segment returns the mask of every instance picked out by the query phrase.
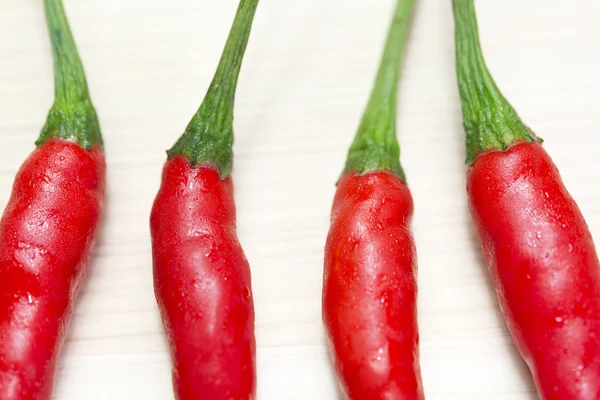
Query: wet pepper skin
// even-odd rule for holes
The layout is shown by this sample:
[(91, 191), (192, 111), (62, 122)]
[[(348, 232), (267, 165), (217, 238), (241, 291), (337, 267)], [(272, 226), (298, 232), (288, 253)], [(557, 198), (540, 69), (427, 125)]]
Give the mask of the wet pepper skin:
[(180, 400), (239, 400), (254, 399), (255, 383), (255, 358), (254, 313), (249, 266), (236, 235), (236, 219), (231, 176), (222, 180), (216, 168), (204, 165), (194, 167), (182, 156), (176, 156), (168, 161), (163, 169), (162, 184), (154, 204), (151, 216), (155, 292), (170, 347), (173, 364), (172, 376), (176, 398)]
[(600, 268), (595, 246), (583, 216), (564, 186), (555, 165), (539, 143), (518, 142), (505, 151), (489, 151), (478, 156), (468, 171), (468, 191), (471, 211), (504, 316), (517, 347), (531, 370), (540, 395), (544, 400), (600, 400)]
[(390, 171), (375, 171), (360, 175), (355, 172), (347, 172), (339, 182), (332, 210), (331, 225), (326, 244), (323, 296), (323, 318), (335, 365), (346, 397), (353, 400), (419, 400), (424, 399), (419, 364), (419, 342), (416, 306), (417, 286), (416, 277), (417, 267), (415, 247), (410, 228), (413, 209), (413, 202), (408, 186)]
[(0, 399), (5, 400), (49, 400), (51, 396), (54, 372), (78, 291), (89, 266), (91, 251), (97, 234), (105, 190), (105, 163), (103, 153), (99, 145), (87, 151), (77, 144), (60, 139), (53, 139), (38, 147), (24, 163), (16, 176), (11, 197), (0, 222)]

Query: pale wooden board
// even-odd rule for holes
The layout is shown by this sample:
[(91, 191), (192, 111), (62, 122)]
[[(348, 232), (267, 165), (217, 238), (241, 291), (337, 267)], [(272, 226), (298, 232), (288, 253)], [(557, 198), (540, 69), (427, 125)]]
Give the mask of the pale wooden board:
[[(259, 400), (340, 399), (325, 345), (320, 316), (322, 253), (335, 184), (371, 85), (394, 0), (261, 0), (240, 81), (236, 107), (235, 179), (239, 235), (252, 267), (257, 319)], [(169, 361), (152, 290), (148, 217), (167, 149), (179, 135), (200, 102), (210, 80), (236, 7), (237, 0), (64, 0), (82, 54), (105, 137), (109, 167), (106, 215), (91, 271), (80, 296), (58, 371), (55, 398), (59, 400), (133, 399), (156, 400), (172, 399)], [(450, 0), (420, 0), (401, 84), (398, 128), (403, 162), (416, 203), (414, 226), (419, 258), (419, 311), (423, 378), (429, 400), (529, 400), (535, 398), (530, 378), (505, 329), (467, 212), (464, 185), (464, 144), (454, 72), (453, 26)], [(600, 2), (552, 0), (479, 0), (478, 5), (485, 55), (500, 87), (530, 126), (543, 138), (573, 196), (578, 200), (595, 237), (600, 238), (600, 101)], [(15, 172), (30, 151), (52, 100), (52, 70), (41, 0), (0, 0), (0, 205), (6, 204)]]

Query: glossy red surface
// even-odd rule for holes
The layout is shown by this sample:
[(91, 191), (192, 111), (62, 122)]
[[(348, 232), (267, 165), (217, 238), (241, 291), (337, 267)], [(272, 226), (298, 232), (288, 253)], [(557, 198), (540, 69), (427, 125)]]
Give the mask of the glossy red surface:
[(230, 400), (253, 399), (255, 390), (255, 358), (254, 313), (249, 266), (236, 236), (235, 211), (231, 178), (221, 179), (217, 170), (209, 166), (192, 167), (184, 157), (176, 156), (166, 163), (163, 170), (162, 184), (153, 207), (151, 219), (155, 292), (170, 346), (173, 366), (173, 382), (176, 398), (180, 400)]
[(387, 171), (376, 171), (361, 176), (352, 171), (345, 174), (339, 182), (332, 210), (331, 225), (326, 245), (323, 296), (323, 318), (339, 380), (346, 397), (353, 400), (401, 400), (423, 399), (419, 359), (419, 343), (416, 306), (417, 286), (416, 279), (417, 267), (415, 247), (410, 228), (413, 204), (409, 189), (396, 175)]
[(5, 400), (50, 400), (55, 369), (72, 311), (75, 298), (89, 265), (91, 252), (98, 229), (105, 189), (105, 160), (100, 146), (87, 151), (74, 143), (54, 138), (38, 148), (27, 159), (16, 176), (11, 196), (0, 222), (0, 399)]
[(468, 172), (468, 189), (470, 208), (501, 307), (515, 343), (531, 370), (541, 398), (548, 400), (600, 400), (600, 269), (595, 247), (583, 216), (564, 186), (555, 165), (540, 144), (519, 142), (505, 152), (490, 151), (478, 156)]

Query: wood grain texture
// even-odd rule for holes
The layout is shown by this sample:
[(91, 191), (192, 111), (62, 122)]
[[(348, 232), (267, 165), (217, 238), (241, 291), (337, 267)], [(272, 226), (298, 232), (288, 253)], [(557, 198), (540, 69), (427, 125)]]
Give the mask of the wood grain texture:
[[(256, 304), (258, 356), (258, 398), (262, 400), (339, 399), (325, 344), (320, 314), (323, 249), (334, 188), (373, 79), (394, 0), (311, 0), (295, 1), (261, 0), (241, 77), (236, 105), (234, 174), (240, 238), (252, 268)], [(171, 399), (169, 362), (152, 288), (148, 216), (159, 182), (165, 151), (183, 130), (207, 90), (237, 4), (237, 0), (64, 0), (87, 72), (91, 92), (102, 124), (108, 160), (108, 205), (92, 268), (79, 299), (58, 372), (55, 398), (59, 400), (133, 399), (156, 400)], [(531, 380), (505, 329), (466, 208), (463, 132), (454, 73), (453, 25), (450, 0), (420, 0), (401, 84), (398, 127), (403, 163), (415, 200), (414, 228), (419, 258), (419, 312), (424, 386), (429, 400), (535, 400)], [(600, 241), (600, 100), (600, 24), (600, 2), (592, 0), (477, 1), (484, 52), (498, 84), (526, 122), (540, 135), (587, 219), (594, 236)], [(5, 206), (16, 171), (33, 146), (52, 101), (53, 87), (50, 50), (40, 0), (0, 0), (0, 205)]]

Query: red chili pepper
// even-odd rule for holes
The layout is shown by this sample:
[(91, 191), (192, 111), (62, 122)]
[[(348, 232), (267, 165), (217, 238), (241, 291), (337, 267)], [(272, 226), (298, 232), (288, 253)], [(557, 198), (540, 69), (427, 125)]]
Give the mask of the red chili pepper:
[(410, 21), (414, 7), (415, 0), (399, 0), (388, 35), (382, 60), (371, 96), (352, 146), (349, 151), (345, 170), (338, 184), (331, 215), (331, 225), (326, 244), (323, 295), (323, 319), (333, 355), (334, 364), (345, 396), (353, 400), (424, 399), (419, 363), (419, 342), (416, 305), (417, 289), (417, 267), (415, 247), (410, 227), (413, 210), (413, 201), (399, 161), (399, 147), (396, 137), (396, 96), (399, 71)]
[(54, 374), (77, 293), (90, 263), (91, 252), (98, 230), (105, 190), (105, 165), (99, 123), (89, 96), (84, 71), (60, 0), (45, 0), (45, 6), (54, 59), (55, 79), (55, 100), (34, 151), (23, 164), (16, 176), (11, 196), (0, 222), (0, 399), (5, 400), (46, 400), (51, 398)]
[(204, 101), (181, 137), (168, 153), (169, 158), (163, 169), (162, 184), (154, 203), (150, 221), (152, 236), (155, 293), (171, 351), (173, 385), (176, 398), (182, 400), (255, 399), (255, 356), (254, 313), (249, 266), (236, 235), (235, 209), (231, 176), (233, 132), (233, 107), (236, 85), (258, 0), (241, 0), (233, 25), (218, 68)]
[(537, 138), (522, 121), (497, 88), (484, 62), (479, 42), (473, 0), (453, 0), (456, 29), (457, 72), (467, 140), (467, 187), (471, 213), (494, 284), (499, 302), (515, 344), (532, 372), (540, 397), (547, 400), (600, 400), (600, 266), (592, 238), (581, 212), (563, 184), (557, 169)]

